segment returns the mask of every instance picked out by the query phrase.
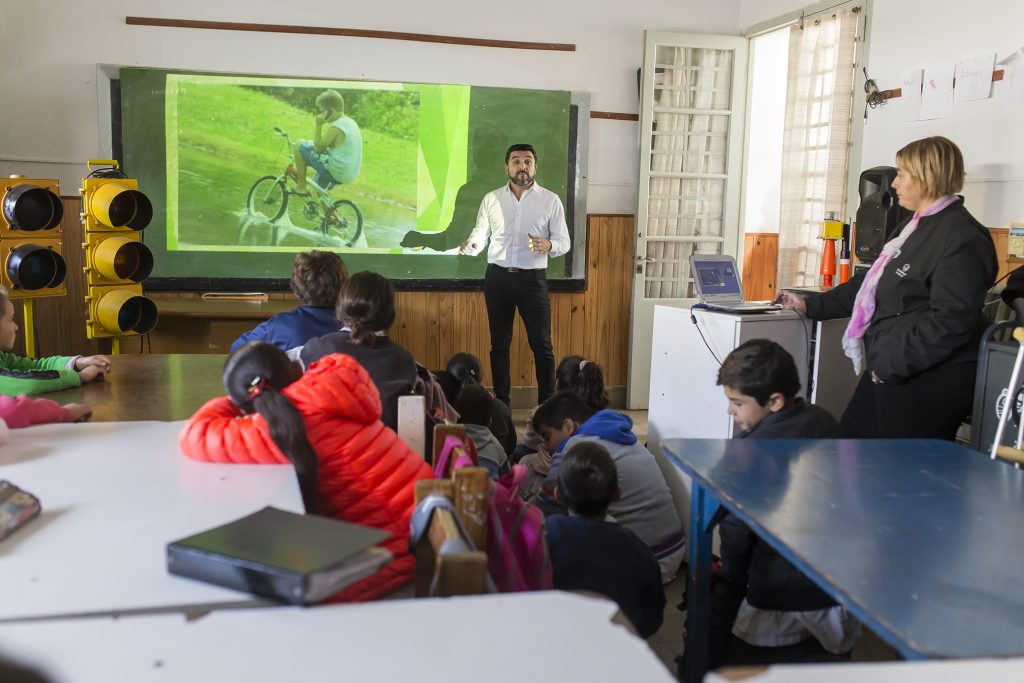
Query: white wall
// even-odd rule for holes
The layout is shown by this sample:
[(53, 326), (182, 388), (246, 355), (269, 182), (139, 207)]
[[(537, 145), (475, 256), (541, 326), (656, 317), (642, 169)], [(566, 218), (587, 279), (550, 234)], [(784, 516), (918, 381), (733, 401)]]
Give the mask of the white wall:
[[(964, 192), (968, 208), (984, 225), (1003, 228), (1011, 221), (1024, 221), (1024, 107), (1002, 107), (993, 99), (955, 104), (952, 118), (910, 122), (903, 121), (902, 99), (895, 99), (881, 108), (870, 111), (864, 131), (861, 159), (850, 162), (860, 169), (894, 164), (895, 151), (910, 141), (933, 135), (944, 135), (956, 142), (964, 153), (968, 177)], [(957, 0), (874, 0), (870, 20), (870, 43), (866, 67), (882, 89), (899, 88), (904, 71), (996, 51), (999, 58), (1024, 45), (1024, 3), (1019, 0), (977, 0), (967, 3)], [(740, 30), (811, 3), (791, 0), (742, 0), (740, 11)]]
[[(649, 29), (737, 35), (741, 0), (646, 0), (639, 4), (607, 0), (526, 0), (513, 4), (464, 0), (341, 2), (337, 0), (295, 0), (285, 3), (243, 1), (153, 0), (149, 2), (116, 0), (54, 0), (44, 3), (4, 3), (0, 52), (5, 65), (0, 74), (0, 173), (61, 178), (62, 194), (74, 194), (85, 169), (85, 160), (100, 152), (97, 87), (97, 63), (199, 70), (588, 91), (593, 110), (637, 113), (636, 71), (642, 59), (642, 30)], [(576, 52), (542, 52), (370, 39), (127, 26), (125, 15), (186, 19), (359, 28), (541, 42), (576, 43)], [(633, 213), (636, 207), (637, 123), (593, 120), (590, 131), (589, 212)]]
[[(894, 153), (907, 142), (932, 135), (944, 135), (958, 144), (964, 154), (968, 178), (963, 192), (968, 208), (982, 224), (992, 227), (1006, 227), (1010, 221), (1024, 221), (1024, 107), (1002, 107), (993, 99), (954, 104), (953, 117), (927, 121), (903, 122), (902, 99), (898, 99), (870, 112), (865, 130), (861, 168), (894, 164)], [(872, 20), (868, 70), (882, 89), (900, 87), (903, 73), (908, 70), (990, 52), (999, 52), (997, 59), (1024, 45), (1024, 3), (1019, 0), (977, 0), (967, 3), (950, 0), (876, 0)]]

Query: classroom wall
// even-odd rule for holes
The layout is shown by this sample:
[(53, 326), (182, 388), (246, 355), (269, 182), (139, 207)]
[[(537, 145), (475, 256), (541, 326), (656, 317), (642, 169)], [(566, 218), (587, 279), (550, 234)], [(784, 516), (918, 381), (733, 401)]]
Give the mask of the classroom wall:
[[(55, 0), (45, 3), (5, 3), (0, 55), (5, 63), (0, 75), (0, 173), (61, 178), (63, 195), (75, 195), (88, 158), (97, 156), (101, 148), (98, 128), (97, 63), (232, 72), (576, 90), (590, 92), (592, 110), (634, 113), (638, 110), (636, 71), (641, 62), (643, 29), (737, 34), (741, 0), (646, 0), (642, 3), (622, 3), (609, 0), (524, 0), (514, 5), (463, 0), (437, 0), (427, 3), (387, 0), (352, 4), (330, 0), (254, 3), (245, 1), (155, 0), (147, 2), (115, 0)], [(548, 52), (460, 46), (375, 39), (126, 26), (125, 15), (182, 19), (357, 28), (527, 41), (576, 43), (576, 52)], [(637, 122), (593, 119), (590, 130), (589, 213), (631, 213), (635, 212), (637, 165)]]
[[(877, 109), (869, 110), (865, 127), (861, 159), (852, 161), (861, 169), (894, 164), (895, 151), (910, 141), (933, 135), (944, 135), (955, 141), (964, 153), (968, 179), (963, 192), (968, 207), (981, 222), (990, 227), (1005, 227), (1012, 221), (1024, 221), (1024, 107), (1002, 107), (993, 99), (955, 104), (952, 118), (910, 122), (903, 121), (902, 99), (896, 99)], [(976, 0), (968, 4), (955, 0), (874, 0), (870, 20), (870, 42), (867, 65), (870, 76), (875, 79), (881, 89), (900, 88), (904, 71), (995, 51), (999, 60), (1024, 44), (1024, 4), (1018, 0)], [(740, 30), (810, 3), (791, 0), (741, 0)], [(862, 113), (862, 105), (854, 109)]]

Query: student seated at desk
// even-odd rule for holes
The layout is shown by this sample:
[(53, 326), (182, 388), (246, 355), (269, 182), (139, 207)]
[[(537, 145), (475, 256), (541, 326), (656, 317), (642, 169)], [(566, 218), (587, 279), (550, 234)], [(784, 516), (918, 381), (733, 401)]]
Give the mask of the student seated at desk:
[(86, 382), (103, 379), (110, 370), (110, 360), (103, 356), (56, 356), (38, 359), (31, 359), (10, 353), (15, 343), (18, 326), (14, 321), (14, 308), (6, 289), (0, 285), (0, 395), (10, 396), (33, 395), (79, 386)]
[[(714, 583), (711, 620), (710, 669), (726, 665), (760, 664), (807, 661), (829, 661), (849, 654), (860, 628), (854, 618), (731, 513), (725, 513), (720, 522), (722, 573)], [(793, 438), (836, 438), (839, 427), (830, 413), (795, 396), (801, 387), (795, 364), (790, 354), (772, 340), (754, 339), (739, 346), (723, 360), (717, 379), (729, 401), (728, 412), (744, 431), (735, 438), (754, 439)]]
[(433, 477), (432, 469), (393, 432), (380, 422), (381, 399), (367, 371), (351, 355), (331, 354), (310, 365), (305, 372), (276, 346), (260, 342), (246, 344), (228, 358), (223, 379), (229, 396), (210, 400), (187, 422), (179, 438), (180, 449), (189, 458), (206, 462), (279, 464), (293, 462), (302, 486), (306, 511), (388, 531), (393, 536), (381, 545), (395, 556), (391, 564), (340, 593), (339, 599), (353, 601), (371, 599), (388, 593), (413, 579), (415, 561), (409, 553), (409, 524), (414, 505), (414, 481)]
[(659, 565), (650, 549), (629, 529), (606, 519), (609, 506), (620, 494), (616, 464), (603, 446), (594, 441), (579, 441), (566, 450), (562, 458), (554, 496), (569, 509), (569, 515), (549, 516), (545, 522), (552, 565), (554, 588), (561, 590), (595, 592), (614, 600), (644, 639), (656, 632), (661, 625), (666, 598), (663, 590)]
[(417, 378), (416, 364), (411, 353), (387, 337), (387, 331), (396, 319), (394, 287), (384, 276), (365, 270), (352, 276), (343, 284), (337, 301), (336, 316), (343, 326), (340, 330), (311, 340), (305, 344), (299, 356), (304, 367), (308, 367), (315, 361), (330, 354), (339, 353), (354, 357), (368, 372), (380, 395), (381, 407), (381, 421), (393, 430), (397, 430), (398, 396), (412, 394)]
[(341, 327), (336, 318), (335, 308), (341, 286), (348, 276), (346, 265), (338, 255), (332, 252), (314, 250), (296, 254), (290, 281), (290, 288), (302, 304), (292, 311), (275, 315), (252, 330), (241, 335), (230, 347), (231, 353), (249, 341), (263, 341), (273, 344), (286, 351), (293, 348), (303, 346), (308, 340), (337, 331)]
[(537, 501), (544, 513), (558, 514), (565, 509), (552, 498), (557, 483), (562, 455), (573, 444), (581, 442), (597, 442), (608, 450), (616, 466), (621, 495), (610, 504), (609, 511), (616, 521), (632, 531), (651, 549), (660, 565), (663, 581), (667, 583), (675, 576), (684, 556), (685, 533), (673, 503), (670, 491), (653, 454), (640, 444), (632, 429), (632, 421), (628, 416), (609, 410), (594, 411), (582, 398), (569, 391), (559, 391), (538, 407), (533, 419), (533, 427), (543, 438), (548, 449), (553, 455), (548, 475)]

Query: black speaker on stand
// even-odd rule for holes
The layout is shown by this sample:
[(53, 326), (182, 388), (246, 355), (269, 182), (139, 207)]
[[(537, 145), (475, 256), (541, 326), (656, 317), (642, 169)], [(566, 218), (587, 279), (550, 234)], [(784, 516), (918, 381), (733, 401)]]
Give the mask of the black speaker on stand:
[(899, 205), (897, 192), (891, 187), (897, 172), (894, 167), (881, 166), (865, 170), (860, 176), (859, 193), (861, 202), (856, 214), (855, 241), (856, 255), (861, 264), (870, 264), (878, 257), (884, 244), (891, 236), (896, 226), (912, 214)]

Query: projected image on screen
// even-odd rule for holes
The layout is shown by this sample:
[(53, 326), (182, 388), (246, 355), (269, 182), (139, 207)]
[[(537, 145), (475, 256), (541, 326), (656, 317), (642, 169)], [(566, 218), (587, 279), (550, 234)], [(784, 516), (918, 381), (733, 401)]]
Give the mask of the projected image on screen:
[[(315, 81), (311, 84), (273, 79), (195, 75), (170, 75), (167, 82), (168, 147), (167, 160), (168, 200), (168, 250), (297, 251), (317, 247), (383, 252), (400, 250), (403, 236), (416, 228), (418, 216), (429, 211), (439, 194), (432, 184), (431, 167), (445, 165), (441, 176), (447, 181), (465, 177), (465, 161), (453, 164), (453, 145), (465, 147), (469, 87)], [(435, 157), (428, 159), (419, 143), (422, 136), (444, 135), (443, 143), (426, 146)], [(297, 171), (304, 166), (306, 178), (300, 178)], [(427, 191), (417, 190), (421, 180)]]
[[(156, 256), (152, 281), (196, 279), (228, 288), (232, 279), (258, 286), (260, 280), (286, 280), (296, 253), (316, 248), (340, 252), (351, 272), (370, 269), (391, 278), (423, 281), (482, 280), (487, 256), (458, 256), (458, 246), (472, 231), (483, 195), (507, 182), (503, 155), (510, 144), (528, 141), (538, 149), (538, 183), (558, 195), (569, 212), (585, 173), (575, 164), (578, 123), (569, 92), (440, 84), (400, 83), (196, 73), (122, 67), (119, 87), (123, 165), (154, 203), (154, 221), (143, 237)], [(571, 255), (549, 260), (548, 278), (571, 278)]]

